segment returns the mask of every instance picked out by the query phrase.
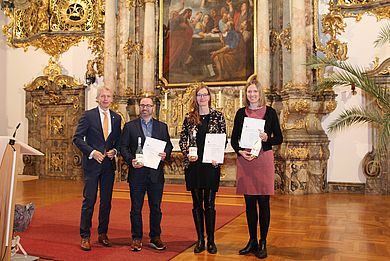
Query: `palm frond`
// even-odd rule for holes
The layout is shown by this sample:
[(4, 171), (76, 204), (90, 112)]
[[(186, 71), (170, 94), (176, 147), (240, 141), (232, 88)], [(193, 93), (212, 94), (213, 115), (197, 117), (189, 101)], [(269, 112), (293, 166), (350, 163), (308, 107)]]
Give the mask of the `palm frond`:
[(381, 46), (388, 42), (389, 44), (390, 42), (390, 23), (386, 23), (382, 28), (381, 26), (381, 30), (377, 38), (374, 42), (374, 46), (376, 47)]
[(323, 67), (332, 66), (338, 70), (322, 81), (316, 84), (313, 88), (314, 91), (320, 91), (337, 86), (343, 86), (354, 85), (362, 90), (371, 96), (379, 103), (381, 107), (384, 107), (386, 111), (390, 110), (390, 102), (389, 95), (386, 89), (379, 86), (366, 74), (364, 69), (362, 68), (352, 66), (351, 64), (343, 61), (338, 61), (334, 59), (314, 57), (310, 60), (308, 65), (312, 68), (316, 68)]
[(333, 132), (344, 129), (353, 125), (363, 123), (371, 123), (377, 126), (381, 126), (383, 123), (383, 117), (381, 112), (377, 110), (373, 109), (364, 109), (360, 107), (353, 107), (342, 112), (336, 119), (332, 121), (328, 127), (328, 132)]

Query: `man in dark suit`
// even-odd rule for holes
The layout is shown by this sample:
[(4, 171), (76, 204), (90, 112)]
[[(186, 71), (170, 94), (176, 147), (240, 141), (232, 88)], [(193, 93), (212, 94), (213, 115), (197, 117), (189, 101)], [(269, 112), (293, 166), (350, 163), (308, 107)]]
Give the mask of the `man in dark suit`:
[(92, 217), (97, 196), (98, 186), (100, 186), (99, 227), (98, 225), (98, 242), (106, 247), (113, 246), (107, 236), (112, 195), (116, 165), (115, 160), (121, 132), (121, 117), (116, 113), (110, 110), (109, 107), (113, 100), (113, 94), (111, 90), (105, 87), (98, 88), (96, 100), (98, 104), (96, 108), (86, 111), (80, 119), (75, 133), (73, 139), (73, 143), (80, 149), (83, 154), (82, 164), (84, 172), (84, 186), (83, 195), (84, 199), (82, 205), (80, 227), (81, 245), (81, 249), (87, 251), (91, 250), (90, 237), (90, 229), (92, 225)]
[[(122, 134), (121, 139), (120, 151), (124, 159), (129, 166), (128, 179), (130, 189), (131, 205), (131, 210), (130, 214), (132, 238), (131, 251), (140, 251), (142, 248), (142, 237), (143, 233), (142, 220), (142, 210), (145, 194), (147, 192), (150, 211), (150, 245), (157, 250), (163, 250), (167, 248), (160, 238), (161, 230), (161, 220), (162, 216), (161, 209), (161, 204), (163, 192), (164, 179), (163, 162), (165, 159), (169, 159), (173, 147), (169, 135), (167, 125), (153, 118), (154, 104), (152, 98), (142, 98), (140, 101), (140, 117), (125, 124)], [(135, 156), (138, 143), (138, 137), (141, 137), (142, 147), (147, 136), (166, 142), (165, 151), (159, 154), (161, 160), (157, 169), (149, 168), (137, 163)]]

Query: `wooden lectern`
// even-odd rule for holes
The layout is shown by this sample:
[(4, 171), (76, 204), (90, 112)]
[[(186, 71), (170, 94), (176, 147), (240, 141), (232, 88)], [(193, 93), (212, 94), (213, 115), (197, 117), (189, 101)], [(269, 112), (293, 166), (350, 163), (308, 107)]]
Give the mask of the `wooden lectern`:
[(15, 138), (7, 136), (0, 136), (0, 187), (1, 185), (0, 194), (0, 202), (1, 206), (0, 211), (0, 220), (1, 236), (0, 240), (1, 252), (0, 260), (11, 260), (11, 253), (14, 217), (14, 208), (15, 204), (14, 199), (16, 188), (16, 176), (15, 172), (16, 168), (17, 155), (44, 155), (44, 154), (28, 145), (18, 141)]

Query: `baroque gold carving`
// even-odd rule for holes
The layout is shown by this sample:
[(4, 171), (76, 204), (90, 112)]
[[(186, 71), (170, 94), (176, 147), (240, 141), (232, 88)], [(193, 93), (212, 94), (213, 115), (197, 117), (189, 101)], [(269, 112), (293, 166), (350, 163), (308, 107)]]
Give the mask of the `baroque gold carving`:
[(305, 99), (299, 99), (298, 101), (292, 102), (290, 106), (290, 110), (295, 112), (302, 113), (306, 113), (310, 111), (310, 103)]
[(337, 102), (334, 100), (328, 100), (330, 101), (325, 101), (324, 104), (325, 112), (328, 113), (329, 113), (335, 110), (337, 106)]
[(52, 172), (63, 172), (64, 166), (64, 157), (62, 153), (50, 153), (49, 167), (49, 171)]
[(340, 7), (344, 17), (354, 17), (359, 22), (364, 14), (372, 15), (376, 17), (378, 21), (382, 19), (390, 19), (390, 5), (389, 1), (383, 0), (337, 0), (337, 6)]
[(65, 134), (64, 133), (64, 127), (65, 123), (64, 122), (64, 116), (52, 115), (50, 118), (50, 124), (49, 126), (51, 135), (56, 136)]
[(289, 23), (287, 27), (280, 32), (275, 31), (277, 30), (271, 30), (270, 36), (271, 38), (271, 51), (274, 52), (275, 52), (279, 45), (280, 46), (285, 46), (286, 49), (290, 52), (291, 52), (291, 26)]
[(288, 153), (288, 158), (299, 159), (303, 160), (308, 158), (309, 156), (309, 150), (308, 148), (296, 147), (291, 147), (293, 148), (288, 148), (287, 155)]
[(131, 8), (132, 7), (143, 7), (144, 5), (144, 0), (127, 0), (127, 4), (129, 8), (130, 10)]
[(3, 32), (7, 38), (8, 45), (15, 48), (24, 48), (26, 51), (29, 46), (43, 49), (48, 54), (52, 56), (57, 56), (67, 51), (71, 46), (75, 45), (83, 39), (83, 37), (89, 36), (95, 32), (99, 32), (102, 28), (102, 16), (104, 16), (104, 9), (101, 13), (101, 7), (103, 4), (103, 0), (39, 0), (31, 1), (19, 0), (14, 2), (15, 6), (13, 10), (6, 8), (4, 10), (5, 15), (9, 17), (10, 21), (8, 25), (3, 26)]
[(323, 33), (330, 35), (330, 40), (326, 44), (326, 46), (324, 46), (317, 41), (317, 49), (322, 52), (329, 58), (333, 57), (339, 60), (347, 60), (347, 54), (348, 48), (346, 43), (343, 43), (337, 39), (337, 35), (338, 35), (342, 32), (344, 32), (345, 28), (344, 18), (341, 12), (340, 7), (335, 6), (335, 5), (331, 0), (329, 3), (329, 13), (325, 14), (322, 19)]
[(93, 60), (89, 60), (87, 66), (93, 67), (94, 69), (96, 65), (96, 72), (98, 76), (102, 77), (104, 74), (104, 39), (103, 35), (96, 35), (93, 37), (88, 39), (88, 48), (91, 49), (92, 54), (96, 57)]
[(142, 42), (133, 42), (133, 40), (132, 39), (128, 39), (128, 40), (124, 47), (124, 51), (127, 56), (127, 59), (131, 59), (129, 58), (134, 54), (135, 54), (137, 59), (139, 59), (142, 54), (143, 56), (143, 46)]

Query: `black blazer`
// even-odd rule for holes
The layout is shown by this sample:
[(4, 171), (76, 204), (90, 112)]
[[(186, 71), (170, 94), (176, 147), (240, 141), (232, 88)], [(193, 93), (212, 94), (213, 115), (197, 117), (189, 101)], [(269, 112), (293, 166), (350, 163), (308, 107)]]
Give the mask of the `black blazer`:
[[(73, 137), (73, 142), (80, 150), (83, 154), (82, 165), (85, 171), (84, 175), (90, 173), (101, 173), (102, 164), (100, 164), (94, 159), (89, 159), (90, 154), (94, 149), (104, 154), (108, 150), (114, 149), (119, 150), (119, 141), (121, 133), (121, 116), (111, 110), (110, 109), (111, 125), (111, 132), (105, 141), (101, 121), (98, 107), (95, 108), (84, 112), (84, 113), (80, 119), (77, 128)], [(112, 170), (116, 170), (115, 157), (111, 162)]]
[[(164, 179), (163, 162), (161, 161), (159, 165), (157, 170), (146, 167), (144, 167), (137, 169), (132, 166), (132, 161), (135, 157), (135, 153), (138, 145), (138, 137), (141, 137), (142, 147), (146, 138), (143, 132), (141, 124), (141, 118), (138, 118), (125, 124), (122, 134), (121, 138), (120, 149), (121, 154), (129, 167), (128, 176), (128, 183), (143, 183), (147, 177), (150, 177), (153, 183), (163, 183)], [(169, 160), (173, 147), (169, 137), (168, 128), (166, 124), (155, 119), (153, 119), (152, 137), (167, 142), (165, 149), (166, 155), (166, 160)]]
[[(268, 139), (266, 142), (262, 142), (262, 147), (263, 151), (271, 150), (273, 145), (278, 145), (283, 142), (283, 138), (279, 122), (276, 111), (270, 106), (266, 106), (266, 112), (264, 118), (265, 122), (264, 131), (268, 134)], [(231, 144), (236, 153), (240, 156), (241, 155), (237, 152), (244, 149), (239, 147), (239, 140), (241, 136), (244, 119), (247, 116), (245, 112), (245, 107), (239, 109), (236, 113), (234, 121), (234, 125), (231, 137)]]

